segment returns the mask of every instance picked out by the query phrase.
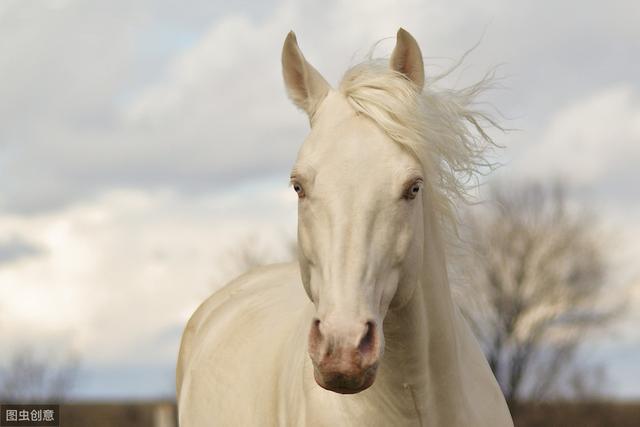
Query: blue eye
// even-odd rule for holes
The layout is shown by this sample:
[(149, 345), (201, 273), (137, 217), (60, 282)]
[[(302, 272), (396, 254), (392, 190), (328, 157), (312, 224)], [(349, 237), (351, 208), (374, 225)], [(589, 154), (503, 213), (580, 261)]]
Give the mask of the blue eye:
[(305, 197), (304, 196), (304, 190), (300, 184), (296, 182), (297, 183), (293, 183), (293, 188), (296, 193), (297, 193), (299, 198)]

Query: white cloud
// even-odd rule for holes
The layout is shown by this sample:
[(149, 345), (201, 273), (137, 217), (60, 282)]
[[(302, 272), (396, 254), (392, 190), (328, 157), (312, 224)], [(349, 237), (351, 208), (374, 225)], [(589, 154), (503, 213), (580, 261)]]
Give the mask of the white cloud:
[(257, 192), (250, 189), (243, 189), (213, 197), (185, 197), (169, 192), (146, 193), (132, 190), (113, 191), (93, 201), (75, 205), (54, 213), (26, 217), (0, 216), (0, 233), (18, 233), (43, 249), (41, 254), (19, 262), (0, 266), (0, 322), (4, 348), (19, 347), (20, 343), (38, 342), (42, 337), (63, 337), (59, 346), (71, 345), (89, 363), (112, 363), (123, 360), (171, 361), (177, 350), (174, 336), (169, 347), (157, 348), (156, 339), (168, 330), (180, 330), (195, 307), (235, 272), (229, 252), (251, 235), (263, 240), (277, 259), (286, 256), (286, 243), (292, 236), (295, 225), (295, 195), (283, 184), (270, 185)]
[[(233, 181), (286, 172), (305, 133), (306, 119), (287, 102), (280, 77), (280, 47), (287, 30), (296, 29), (305, 55), (334, 83), (345, 69), (377, 40), (393, 36), (400, 25), (408, 28), (420, 41), (425, 55), (438, 66), (427, 69), (432, 75), (443, 67), (478, 40), (486, 28), (487, 34), (460, 81), (468, 82), (494, 64), (507, 61), (504, 72), (513, 75), (519, 90), (495, 95), (492, 99), (511, 116), (525, 115), (538, 120), (555, 98), (583, 92), (610, 78), (621, 80), (634, 75), (633, 52), (640, 49), (637, 27), (619, 1), (607, 5), (607, 14), (599, 6), (573, 2), (549, 9), (532, 2), (517, 5), (501, 0), (482, 3), (421, 2), (409, 0), (395, 2), (334, 0), (326, 3), (281, 1), (268, 5), (239, 4), (225, 8), (213, 1), (198, 1), (178, 12), (169, 2), (110, 2), (108, 8), (76, 0), (44, 2), (27, 0), (7, 3), (0, 13), (0, 37), (3, 42), (0, 120), (0, 207), (5, 210), (36, 211), (59, 206), (115, 187), (160, 188), (170, 187), (182, 191), (216, 191)], [(599, 65), (583, 67), (584, 60), (596, 57), (607, 63), (606, 73)], [(390, 39), (383, 42), (379, 54), (388, 54), (394, 42)], [(592, 40), (588, 50), (578, 45), (579, 40)]]
[(543, 178), (558, 175), (568, 178), (577, 185), (594, 187), (604, 184), (612, 184), (612, 180), (620, 176), (630, 178), (637, 174), (637, 166), (640, 162), (640, 97), (630, 85), (624, 85), (604, 89), (586, 97), (575, 100), (572, 104), (556, 113), (539, 142), (531, 144), (521, 158), (521, 171)]
[[(414, 1), (395, 2), (392, 9), (383, 2), (358, 2), (336, 1), (325, 3), (281, 1), (269, 13), (257, 18), (234, 7), (231, 13), (198, 1), (188, 11), (174, 11), (164, 3), (142, 2), (110, 2), (108, 10), (87, 2), (69, 1), (52, 8), (38, 1), (12, 2), (1, 14), (0, 37), (3, 43), (0, 120), (0, 206), (6, 210), (36, 211), (67, 203), (113, 187), (132, 186), (143, 188), (171, 187), (188, 190), (218, 187), (233, 180), (269, 174), (288, 168), (306, 129), (305, 118), (287, 102), (280, 77), (280, 47), (287, 30), (296, 29), (305, 52), (332, 81), (338, 80), (353, 52), (360, 48), (362, 53), (376, 40), (394, 34), (399, 25), (407, 26), (425, 45), (425, 54), (455, 56), (476, 40), (494, 8), (450, 8), (438, 3), (426, 7)], [(191, 34), (195, 39), (187, 49), (169, 57), (148, 53), (157, 49), (149, 35), (163, 34), (151, 18), (162, 22), (169, 32), (171, 17), (181, 21), (216, 19), (204, 34)], [(161, 49), (170, 51), (182, 43), (160, 35), (155, 42), (172, 45)], [(455, 31), (463, 26), (469, 31), (462, 36)], [(449, 48), (455, 40), (464, 40), (454, 49)], [(479, 18), (471, 12), (485, 11)], [(385, 43), (387, 53), (393, 41)]]

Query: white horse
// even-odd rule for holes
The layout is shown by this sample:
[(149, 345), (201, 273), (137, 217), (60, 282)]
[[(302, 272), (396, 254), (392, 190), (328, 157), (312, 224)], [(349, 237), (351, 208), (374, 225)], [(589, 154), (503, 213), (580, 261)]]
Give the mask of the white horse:
[(177, 369), (179, 417), (181, 426), (513, 426), (506, 403), (476, 340), (452, 300), (445, 261), (444, 238), (453, 215), (453, 203), (465, 188), (459, 173), (473, 174), (488, 138), (478, 123), (484, 117), (470, 108), (483, 83), (464, 90), (438, 92), (425, 77), (421, 51), (412, 35), (400, 28), (390, 61), (369, 60), (348, 70), (337, 91), (305, 60), (291, 31), (285, 41), (282, 54), (284, 80), (291, 100), (310, 116), (310, 132), (301, 149), (290, 180), (298, 196), (298, 262), (258, 268), (232, 281), (205, 301), (190, 319), (183, 336)]

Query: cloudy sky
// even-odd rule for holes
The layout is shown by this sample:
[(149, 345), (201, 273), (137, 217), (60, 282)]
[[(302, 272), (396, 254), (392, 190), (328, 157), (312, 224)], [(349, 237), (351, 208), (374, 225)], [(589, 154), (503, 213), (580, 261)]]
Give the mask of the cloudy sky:
[[(498, 157), (505, 165), (497, 175), (510, 178), (561, 178), (571, 185), (573, 198), (596, 213), (617, 238), (609, 249), (618, 281), (631, 283), (630, 311), (608, 335), (591, 341), (588, 356), (608, 368), (610, 396), (640, 398), (640, 331), (640, 269), (636, 268), (640, 245), (640, 3), (634, 0), (599, 2), (482, 1), (318, 1), (114, 0), (108, 2), (71, 0), (0, 0), (0, 364), (17, 349), (34, 345), (52, 354), (76, 353), (83, 363), (75, 394), (80, 397), (151, 397), (170, 394), (179, 337), (185, 322), (198, 303), (236, 272), (233, 255), (248, 242), (276, 260), (285, 258), (295, 227), (295, 197), (287, 186), (288, 172), (307, 127), (306, 118), (287, 101), (280, 75), (279, 52), (286, 33), (293, 28), (306, 57), (333, 83), (377, 41), (394, 35), (400, 25), (410, 31), (420, 43), (427, 60), (427, 73), (438, 73), (480, 41), (460, 72), (446, 82), (453, 86), (471, 82), (498, 64), (502, 87), (484, 98), (503, 112), (505, 125), (520, 130), (496, 137), (506, 148)], [(392, 38), (380, 43), (379, 55), (388, 55), (393, 46)]]

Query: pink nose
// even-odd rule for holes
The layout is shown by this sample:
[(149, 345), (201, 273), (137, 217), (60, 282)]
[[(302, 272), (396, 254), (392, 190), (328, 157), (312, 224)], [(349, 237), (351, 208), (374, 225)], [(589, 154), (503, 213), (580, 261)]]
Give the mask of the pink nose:
[(380, 339), (375, 322), (369, 321), (363, 323), (361, 327), (353, 328), (347, 333), (336, 330), (323, 330), (320, 320), (316, 319), (312, 324), (309, 337), (309, 351), (314, 367), (315, 380), (321, 387), (338, 393), (349, 394), (360, 392), (373, 384), (377, 370), (380, 351)]

